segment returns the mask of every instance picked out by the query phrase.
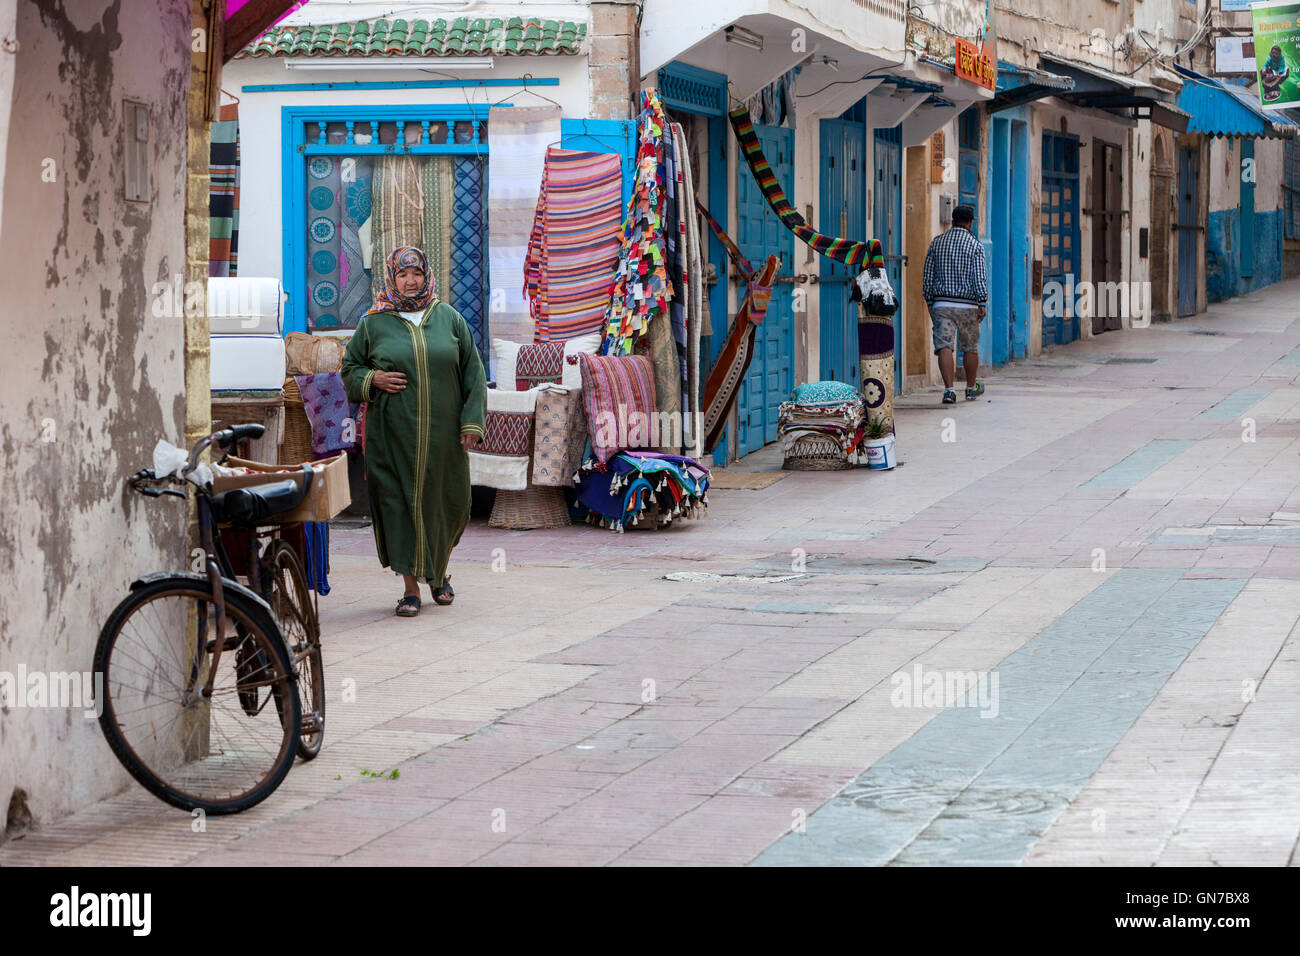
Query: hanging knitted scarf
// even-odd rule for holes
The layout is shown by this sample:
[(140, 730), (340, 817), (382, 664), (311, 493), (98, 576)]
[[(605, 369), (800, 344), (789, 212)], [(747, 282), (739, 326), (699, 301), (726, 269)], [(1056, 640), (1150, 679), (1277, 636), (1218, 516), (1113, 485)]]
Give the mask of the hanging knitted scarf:
[(756, 182), (776, 214), (792, 233), (819, 254), (855, 267), (862, 267), (868, 256), (867, 243), (828, 236), (812, 229), (800, 214), (795, 211), (781, 187), (763, 153), (747, 107), (741, 106), (729, 112), (729, 119)]
[(662, 168), (663, 140), (667, 132), (667, 122), (657, 92), (651, 88), (642, 92), (642, 110), (637, 123), (639, 140), (635, 181), (622, 231), (622, 244), (615, 272), (611, 303), (606, 315), (602, 355), (630, 355), (636, 342), (647, 333), (651, 320), (667, 310), (674, 291), (668, 276), (664, 210), (666, 191)]

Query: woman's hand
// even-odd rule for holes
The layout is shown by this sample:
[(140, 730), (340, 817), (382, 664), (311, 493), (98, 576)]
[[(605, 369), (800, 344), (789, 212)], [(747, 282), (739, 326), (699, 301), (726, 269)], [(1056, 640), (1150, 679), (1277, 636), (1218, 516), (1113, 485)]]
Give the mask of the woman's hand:
[(372, 386), (388, 393), (398, 393), (406, 388), (406, 376), (402, 372), (376, 371), (372, 380)]
[(460, 439), (463, 450), (467, 452), (480, 442), (480, 435), (472, 434), (461, 434)]

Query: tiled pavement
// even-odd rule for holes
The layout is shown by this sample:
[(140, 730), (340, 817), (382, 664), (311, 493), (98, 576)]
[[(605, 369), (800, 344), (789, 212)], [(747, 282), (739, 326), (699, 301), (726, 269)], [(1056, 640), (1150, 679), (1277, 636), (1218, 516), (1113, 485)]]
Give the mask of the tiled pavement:
[[(317, 761), (297, 766), (271, 800), (236, 818), (209, 818), (204, 829), (123, 781), (123, 794), (0, 849), (0, 864), (174, 863), (195, 865), (322, 864), (1296, 864), (1300, 825), (1299, 650), (1293, 633), (1300, 605), (1300, 283), (1286, 283), (1189, 320), (1082, 341), (990, 375), (986, 401), (944, 408), (934, 390), (899, 400), (900, 469), (888, 473), (793, 473), (763, 490), (714, 490), (708, 519), (659, 532), (610, 533), (586, 527), (512, 534), (474, 524), (455, 556), (456, 603), (408, 621), (391, 617), (395, 580), (376, 567), (368, 531), (336, 529), (331, 594), (322, 600), (331, 696), (326, 746)], [(772, 448), (735, 467), (772, 471), (780, 459)], [(362, 770), (396, 770), (397, 779), (362, 777)], [(680, 581), (663, 577), (678, 571), (714, 572)], [(964, 697), (966, 674), (983, 681)]]

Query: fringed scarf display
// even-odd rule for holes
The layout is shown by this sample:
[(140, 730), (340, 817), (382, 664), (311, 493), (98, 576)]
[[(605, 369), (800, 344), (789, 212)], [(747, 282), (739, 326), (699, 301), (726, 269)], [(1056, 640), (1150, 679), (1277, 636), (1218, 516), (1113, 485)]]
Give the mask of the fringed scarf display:
[(786, 227), (798, 238), (819, 254), (861, 269), (867, 260), (868, 252), (867, 243), (828, 236), (818, 232), (808, 225), (802, 216), (795, 211), (781, 187), (763, 153), (747, 107), (741, 106), (729, 112), (729, 119), (755, 180), (774, 211)]
[(657, 92), (652, 89), (642, 91), (642, 110), (637, 123), (639, 139), (635, 180), (626, 216), (622, 226), (621, 249), (615, 271), (612, 297), (605, 321), (605, 336), (602, 355), (630, 355), (636, 342), (646, 335), (653, 319), (667, 312), (673, 289), (668, 277), (664, 209), (666, 193), (662, 162), (667, 123)]

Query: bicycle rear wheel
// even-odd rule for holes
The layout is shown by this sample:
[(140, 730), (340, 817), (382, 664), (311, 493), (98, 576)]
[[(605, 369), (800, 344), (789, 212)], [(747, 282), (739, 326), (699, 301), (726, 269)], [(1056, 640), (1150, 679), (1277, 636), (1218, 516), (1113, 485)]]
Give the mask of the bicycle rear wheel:
[(298, 689), (302, 710), (302, 731), (299, 738), (298, 753), (304, 760), (310, 760), (318, 754), (323, 743), (325, 719), (325, 693), (319, 622), (301, 563), (292, 547), (284, 540), (277, 540), (270, 546), (263, 581), (270, 581), (270, 592), (266, 597), (278, 620), (298, 672)]
[[(261, 802), (279, 786), (292, 764), (300, 728), (300, 705), (288, 653), (265, 609), (244, 594), (229, 588), (224, 591), (225, 633), (216, 634), (216, 609), (206, 582), (179, 576), (153, 582), (133, 592), (114, 609), (99, 636), (93, 668), (103, 679), (101, 728), (115, 754), (139, 784), (172, 806), (215, 814), (239, 812)], [(222, 648), (210, 698), (202, 694), (219, 640)]]

